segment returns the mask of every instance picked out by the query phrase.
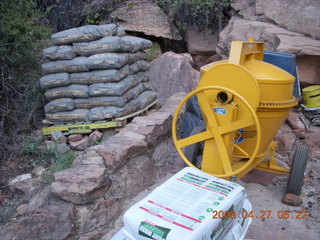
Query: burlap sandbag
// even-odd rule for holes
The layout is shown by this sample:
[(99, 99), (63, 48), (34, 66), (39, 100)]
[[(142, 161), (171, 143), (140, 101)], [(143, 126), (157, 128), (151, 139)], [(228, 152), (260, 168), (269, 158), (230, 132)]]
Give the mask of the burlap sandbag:
[(125, 29), (121, 27), (118, 27), (116, 32), (115, 35), (116, 36), (121, 37), (126, 35)]
[(47, 90), (44, 95), (49, 101), (52, 100), (60, 98), (85, 98), (89, 97), (89, 87), (84, 85), (79, 85), (74, 84), (64, 87), (60, 87)]
[(126, 65), (120, 69), (97, 70), (89, 71), (90, 72), (74, 73), (70, 74), (70, 83), (77, 84), (85, 84), (90, 85), (96, 83), (101, 83), (118, 82), (122, 79), (129, 75), (131, 75), (135, 74), (140, 71), (148, 71), (150, 65), (147, 61), (141, 60), (129, 65)]
[(130, 75), (125, 78), (119, 82), (115, 83), (103, 83), (93, 84), (89, 86), (89, 92), (90, 96), (122, 96), (125, 92), (134, 87), (141, 82), (142, 82), (143, 79), (137, 75)]
[(141, 83), (129, 90), (123, 95), (121, 96), (109, 96), (97, 97), (83, 98), (85, 99), (78, 98), (74, 99), (74, 103), (76, 108), (83, 109), (90, 109), (96, 107), (106, 107), (110, 106), (121, 107), (130, 100), (135, 98), (142, 92), (147, 90), (151, 90), (150, 84), (146, 83)]
[(145, 60), (149, 57), (148, 56), (145, 52), (137, 52), (135, 53), (129, 54), (129, 56), (128, 63), (131, 64), (137, 61), (141, 60)]
[(77, 57), (71, 60), (65, 60), (53, 61), (47, 62), (42, 64), (42, 70), (44, 74), (58, 73), (65, 72), (71, 73), (74, 72), (82, 72), (89, 71), (86, 64), (87, 58), (85, 57)]
[(96, 54), (92, 55), (86, 59), (86, 64), (88, 68), (93, 70), (98, 69), (116, 69), (120, 68), (129, 62), (129, 54), (125, 53), (102, 53), (100, 54)]
[(123, 52), (129, 52), (134, 53), (136, 52), (145, 50), (151, 47), (152, 46), (152, 42), (148, 40), (142, 38), (130, 36), (125, 36), (121, 38), (121, 48)]
[(74, 100), (70, 98), (61, 98), (52, 101), (45, 105), (45, 112), (48, 113), (53, 113), (65, 111), (69, 111), (74, 109), (75, 107)]
[(41, 88), (52, 88), (57, 87), (66, 86), (70, 84), (70, 78), (68, 73), (54, 73), (56, 74), (52, 74), (46, 75), (40, 78), (40, 84)]
[(43, 50), (42, 53), (43, 58), (46, 60), (52, 61), (53, 60), (70, 60), (76, 57), (77, 55), (74, 51), (72, 47), (72, 46), (67, 45), (64, 45), (60, 46), (52, 46), (48, 48)]
[(112, 69), (108, 70), (96, 70), (87, 72), (79, 73), (74, 73), (70, 74), (70, 82), (74, 84), (86, 84), (90, 85), (96, 83), (98, 83), (117, 82), (121, 80), (123, 76), (122, 76), (120, 71), (118, 70)]
[(117, 25), (113, 24), (106, 24), (108, 25), (104, 25), (96, 26), (98, 25), (93, 25), (81, 26), (83, 27), (69, 29), (61, 32), (56, 33), (51, 36), (51, 40), (52, 44), (56, 45), (71, 44), (69, 43), (90, 41), (99, 39), (105, 36), (110, 36), (114, 35), (117, 31)]
[(76, 109), (72, 111), (61, 112), (53, 113), (46, 113), (45, 115), (47, 120), (51, 122), (57, 123), (76, 122), (86, 122), (90, 121), (90, 111), (87, 109)]
[(146, 107), (157, 99), (157, 96), (155, 92), (151, 91), (146, 91), (142, 93), (137, 97), (137, 98), (130, 101), (120, 108), (118, 107), (100, 107), (92, 108), (90, 111), (90, 116), (92, 121), (98, 121), (108, 119), (112, 119), (121, 117), (126, 116), (133, 113), (138, 111), (141, 110)]
[(94, 41), (89, 42), (85, 42), (73, 43), (73, 50), (79, 55), (84, 56), (88, 56), (101, 53), (106, 53), (121, 52), (121, 38), (116, 36), (108, 36), (101, 39)]

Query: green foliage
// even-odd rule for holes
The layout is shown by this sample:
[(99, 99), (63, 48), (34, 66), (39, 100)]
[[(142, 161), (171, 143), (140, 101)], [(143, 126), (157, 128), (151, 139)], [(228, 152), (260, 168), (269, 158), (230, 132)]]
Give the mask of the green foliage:
[(13, 147), (17, 133), (26, 132), (34, 126), (35, 120), (39, 116), (37, 111), (41, 106), (42, 95), (38, 83), (40, 75), (40, 70), (39, 53), (43, 48), (45, 41), (50, 36), (50, 30), (42, 24), (43, 18), (42, 14), (37, 10), (35, 2), (31, 0), (1, 0), (0, 5), (0, 94), (0, 159), (7, 159), (6, 155), (12, 156)]
[(161, 55), (161, 51), (160, 47), (158, 43), (154, 43), (150, 49), (146, 50), (147, 56), (148, 56), (147, 61), (151, 62), (152, 61)]
[(49, 36), (49, 29), (42, 25), (38, 25), (41, 20), (42, 16), (36, 8), (36, 4), (32, 1), (18, 0), (2, 0), (0, 3), (0, 43), (0, 52), (2, 69), (6, 67), (10, 72), (7, 76), (9, 80), (17, 81), (18, 80), (24, 80), (24, 78), (34, 74), (34, 71), (39, 69), (38, 58), (39, 50), (41, 49), (39, 45), (41, 41)]
[(221, 23), (223, 16), (223, 10), (230, 5), (230, 0), (182, 0), (152, 0), (160, 7), (171, 17), (173, 21), (182, 34), (185, 31), (187, 26), (191, 25), (195, 26), (198, 30), (205, 30), (209, 27), (218, 28)]
[(66, 169), (72, 167), (72, 162), (75, 157), (74, 152), (70, 150), (64, 153), (59, 152), (56, 144), (48, 147), (42, 145), (43, 141), (41, 137), (22, 135), (21, 138), (21, 148), (22, 152), (30, 157), (30, 162), (34, 168), (40, 165), (44, 166), (49, 167), (49, 171), (52, 173)]

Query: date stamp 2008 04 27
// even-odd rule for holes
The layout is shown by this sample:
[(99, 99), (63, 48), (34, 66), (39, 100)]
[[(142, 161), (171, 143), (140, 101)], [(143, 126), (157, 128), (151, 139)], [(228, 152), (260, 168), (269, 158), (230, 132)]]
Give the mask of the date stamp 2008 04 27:
[(212, 219), (233, 219), (241, 217), (244, 219), (251, 218), (261, 219), (262, 220), (275, 218), (273, 219), (287, 219), (291, 218), (300, 219), (307, 219), (307, 211), (302, 211), (298, 210), (294, 212), (291, 212), (287, 210), (280, 210), (276, 212), (274, 212), (270, 210), (263, 210), (258, 213), (254, 213), (253, 211), (249, 211), (249, 212), (244, 210), (239, 217), (236, 212), (237, 211), (212, 211), (213, 215)]

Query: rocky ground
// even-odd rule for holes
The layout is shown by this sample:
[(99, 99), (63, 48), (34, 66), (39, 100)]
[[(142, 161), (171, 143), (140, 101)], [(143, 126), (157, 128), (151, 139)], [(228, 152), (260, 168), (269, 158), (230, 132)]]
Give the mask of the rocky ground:
[[(301, 196), (302, 201), (302, 205), (297, 207), (287, 205), (281, 202), (286, 192), (288, 174), (280, 175), (254, 170), (243, 179), (238, 181), (244, 188), (252, 205), (254, 217), (246, 236), (247, 239), (264, 240), (274, 239), (311, 240), (315, 240), (320, 238), (320, 231), (319, 226), (320, 222), (319, 193), (315, 188), (319, 188), (319, 178), (314, 176), (320, 176), (320, 161), (314, 160), (310, 160), (307, 167), (306, 177)], [(157, 183), (141, 192), (131, 200), (126, 203), (127, 210), (131, 206), (145, 197), (154, 189), (178, 171), (184, 167), (182, 160), (177, 157), (175, 164), (171, 166), (166, 166), (167, 169), (161, 169), (167, 172), (157, 179)], [(123, 227), (123, 213), (115, 222), (114, 228), (104, 236), (101, 240), (108, 240)], [(270, 219), (259, 219), (265, 211), (271, 211)], [(285, 210), (291, 216), (287, 219), (280, 219)], [(306, 216), (303, 215), (306, 211)]]

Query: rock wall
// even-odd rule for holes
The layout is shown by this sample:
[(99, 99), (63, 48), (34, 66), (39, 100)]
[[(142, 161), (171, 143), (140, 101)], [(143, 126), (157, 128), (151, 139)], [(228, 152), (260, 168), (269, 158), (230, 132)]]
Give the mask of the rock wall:
[[(122, 211), (126, 200), (130, 199), (148, 186), (153, 184), (158, 175), (163, 174), (160, 169), (170, 170), (177, 159), (177, 154), (171, 139), (171, 127), (172, 117), (177, 105), (186, 93), (177, 93), (168, 99), (162, 108), (143, 117), (137, 117), (117, 134), (98, 145), (81, 152), (73, 162), (73, 167), (54, 174), (54, 181), (50, 188), (46, 188), (34, 196), (26, 207), (33, 210), (21, 213), (22, 217), (0, 228), (0, 239), (47, 239), (66, 240), (74, 239), (89, 240), (98, 239), (112, 228), (113, 221)], [(26, 181), (36, 180), (32, 178)]]
[(125, 30), (113, 24), (99, 26), (91, 25), (76, 28), (53, 34), (51, 37), (52, 46), (43, 51), (43, 57), (48, 62), (42, 63), (42, 68), (44, 75), (40, 80), (40, 84), (42, 88), (46, 89), (45, 96), (50, 102), (45, 106), (46, 118), (49, 122), (55, 123), (80, 121), (81, 122), (94, 121), (117, 118), (135, 112), (144, 108), (157, 99), (157, 96), (148, 83), (149, 79), (148, 75), (149, 63), (145, 61), (147, 55), (144, 51), (152, 46), (152, 42), (144, 39), (130, 36), (124, 36)]
[(320, 5), (318, 0), (273, 0), (269, 1), (257, 0), (233, 0), (231, 6), (233, 10), (233, 15), (228, 25), (220, 34), (220, 39), (216, 50), (218, 54), (224, 58), (228, 58), (231, 41), (244, 41), (253, 36), (255, 40), (265, 42), (265, 51), (271, 51), (295, 54), (297, 56), (297, 60), (302, 86), (306, 86), (310, 84), (320, 84), (320, 30), (319, 26), (320, 22)]

